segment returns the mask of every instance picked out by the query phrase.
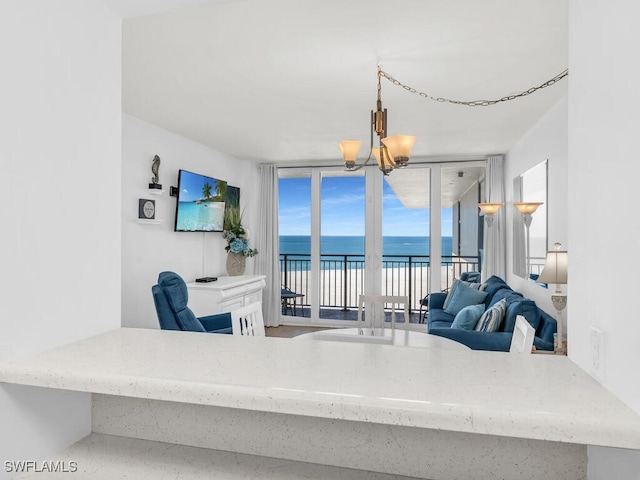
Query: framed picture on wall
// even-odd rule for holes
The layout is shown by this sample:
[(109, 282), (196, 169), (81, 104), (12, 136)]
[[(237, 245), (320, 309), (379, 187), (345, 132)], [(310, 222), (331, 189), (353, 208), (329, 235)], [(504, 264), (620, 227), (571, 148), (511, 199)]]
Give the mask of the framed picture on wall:
[(225, 229), (230, 227), (229, 226), (230, 219), (236, 218), (240, 218), (241, 214), (240, 207), (240, 188), (229, 185), (227, 185), (226, 193), (225, 206)]
[(225, 205), (226, 208), (240, 208), (240, 188), (229, 185), (227, 185)]
[(155, 200), (145, 199), (138, 199), (138, 218), (145, 220), (151, 220), (155, 219)]

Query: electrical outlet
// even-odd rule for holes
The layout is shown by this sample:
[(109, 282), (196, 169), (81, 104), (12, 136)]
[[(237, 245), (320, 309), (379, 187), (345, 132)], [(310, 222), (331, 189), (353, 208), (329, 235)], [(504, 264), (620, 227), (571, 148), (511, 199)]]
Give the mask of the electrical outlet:
[(590, 337), (591, 357), (592, 367), (594, 374), (599, 380), (603, 380), (603, 376), (604, 372), (603, 367), (603, 358), (604, 336), (604, 332), (596, 327), (590, 327)]

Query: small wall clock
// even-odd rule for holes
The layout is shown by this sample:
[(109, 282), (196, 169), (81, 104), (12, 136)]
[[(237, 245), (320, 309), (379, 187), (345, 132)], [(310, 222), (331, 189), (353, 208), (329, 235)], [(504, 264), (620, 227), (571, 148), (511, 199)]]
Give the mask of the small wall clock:
[(144, 219), (148, 220), (155, 219), (155, 200), (143, 199), (139, 199), (139, 203), (138, 216), (139, 219)]

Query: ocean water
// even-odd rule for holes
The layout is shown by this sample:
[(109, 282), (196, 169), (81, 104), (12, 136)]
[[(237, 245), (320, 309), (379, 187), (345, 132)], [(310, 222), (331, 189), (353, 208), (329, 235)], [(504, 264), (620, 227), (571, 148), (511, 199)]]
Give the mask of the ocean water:
[[(412, 256), (429, 256), (430, 237), (384, 236), (383, 241), (383, 256), (392, 255), (405, 257)], [(321, 236), (321, 255), (364, 255), (364, 249), (365, 241), (363, 236)], [(280, 253), (291, 255), (309, 255), (311, 250), (311, 236), (280, 236)], [(452, 237), (442, 237), (442, 257), (448, 257), (452, 256)]]
[(177, 208), (177, 216), (176, 229), (180, 231), (222, 231), (224, 215), (225, 202), (203, 202), (199, 204), (192, 202), (179, 202)]

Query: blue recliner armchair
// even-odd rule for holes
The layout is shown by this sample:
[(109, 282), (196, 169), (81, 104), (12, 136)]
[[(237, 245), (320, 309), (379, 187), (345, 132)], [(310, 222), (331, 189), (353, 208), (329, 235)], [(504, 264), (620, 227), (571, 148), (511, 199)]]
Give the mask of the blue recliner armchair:
[(228, 334), (232, 334), (232, 327), (231, 314), (227, 312), (198, 318), (188, 307), (188, 292), (186, 284), (180, 276), (173, 272), (161, 272), (158, 277), (158, 283), (152, 287), (152, 292), (157, 314), (161, 329), (166, 330), (176, 330)]

